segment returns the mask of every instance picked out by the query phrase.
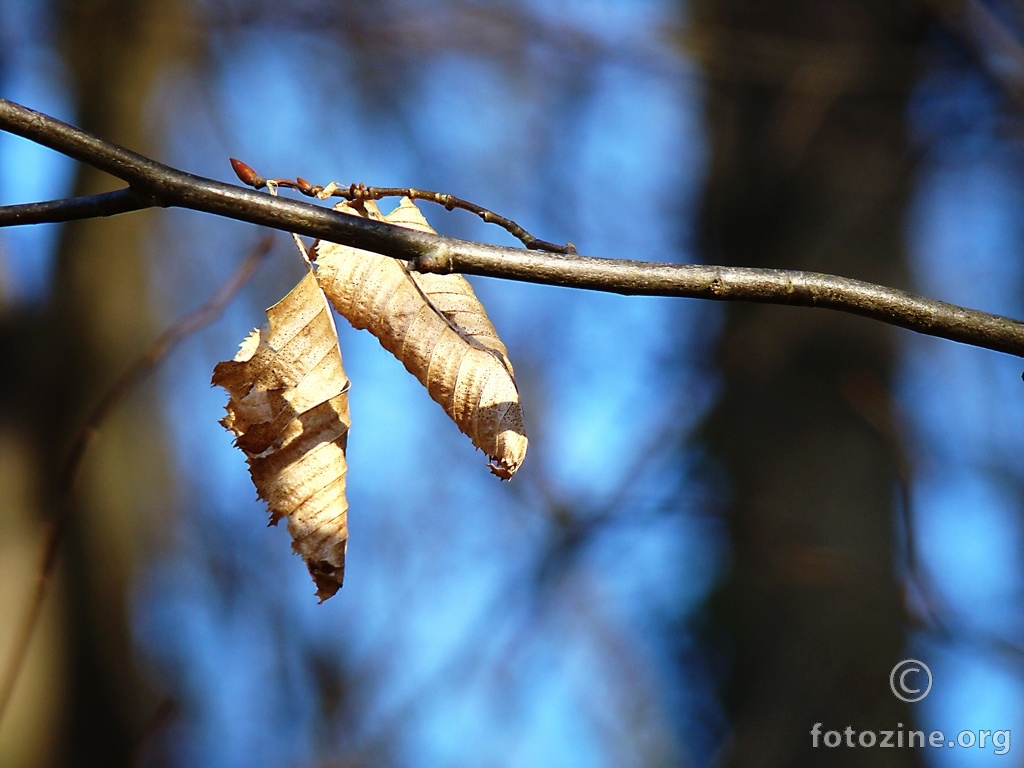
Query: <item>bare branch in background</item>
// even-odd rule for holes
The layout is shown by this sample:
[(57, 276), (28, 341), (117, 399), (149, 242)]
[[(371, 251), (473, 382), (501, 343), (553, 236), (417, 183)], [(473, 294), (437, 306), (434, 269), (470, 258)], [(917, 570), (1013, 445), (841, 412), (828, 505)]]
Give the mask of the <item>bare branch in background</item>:
[(869, 375), (849, 378), (842, 383), (842, 394), (848, 404), (883, 441), (890, 456), (898, 479), (900, 496), (898, 513), (901, 521), (901, 555), (907, 586), (903, 601), (908, 624), (942, 642), (966, 645), (999, 655), (1011, 663), (1020, 664), (1024, 659), (1024, 644), (1001, 636), (990, 628), (972, 626), (957, 615), (957, 611), (942, 594), (933, 574), (922, 556), (914, 521), (914, 499), (913, 495), (915, 464), (909, 454), (907, 435), (909, 428), (896, 400), (881, 381)]
[(250, 277), (270, 249), (271, 239), (269, 234), (256, 245), (232, 276), (206, 304), (181, 318), (164, 332), (107, 390), (89, 415), (74, 441), (61, 477), (55, 510), (47, 525), (40, 551), (40, 557), (35, 586), (16, 634), (8, 660), (0, 675), (0, 724), (2, 722), (30, 645), (32, 635), (39, 618), (53, 573), (60, 541), (68, 520), (72, 498), (77, 487), (85, 455), (98, 436), (100, 427), (113, 408), (159, 364), (174, 347), (215, 320)]
[(1003, 22), (993, 11), (977, 0), (929, 0), (932, 9), (946, 27), (977, 57), (982, 69), (1014, 104), (1019, 109), (1024, 107), (1024, 45), (1015, 34), (1010, 25)]
[(443, 273), (454, 272), (631, 295), (696, 298), (827, 308), (855, 314), (925, 334), (1024, 357), (1024, 322), (911, 294), (900, 290), (853, 279), (805, 271), (645, 262), (538, 252), (458, 240), (337, 213), (323, 207), (275, 197), (176, 170), (62, 122), (9, 101), (0, 98), (0, 127), (116, 176), (155, 205), (183, 207), (285, 231), (320, 238), (410, 262), (417, 271)]

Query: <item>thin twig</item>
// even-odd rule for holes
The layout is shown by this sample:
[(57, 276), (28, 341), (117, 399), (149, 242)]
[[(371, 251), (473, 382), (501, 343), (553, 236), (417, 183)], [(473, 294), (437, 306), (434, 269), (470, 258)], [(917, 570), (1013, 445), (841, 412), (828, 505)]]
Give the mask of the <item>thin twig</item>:
[(60, 541), (66, 526), (86, 453), (99, 434), (99, 428), (113, 408), (149, 373), (155, 368), (171, 349), (216, 319), (249, 278), (270, 249), (272, 239), (269, 234), (257, 244), (232, 276), (206, 304), (181, 318), (156, 339), (107, 390), (89, 415), (75, 439), (61, 477), (55, 510), (47, 525), (41, 547), (36, 582), (25, 614), (17, 631), (10, 655), (0, 680), (0, 723), (2, 723), (30, 644), (53, 573)]
[(576, 254), (576, 249), (572, 243), (561, 245), (537, 238), (515, 222), (477, 204), (449, 194), (407, 187), (368, 187), (361, 183), (343, 186), (333, 181), (326, 186), (314, 185), (300, 177), (294, 179), (266, 179), (258, 175), (251, 167), (232, 157), (230, 162), (240, 180), (258, 190), (272, 184), (278, 187), (294, 189), (307, 196), (322, 199), (330, 197), (340, 197), (350, 201), (377, 200), (389, 197), (407, 197), (413, 200), (425, 200), (442, 206), (449, 211), (457, 208), (477, 215), (485, 222), (499, 226), (521, 241), (527, 249), (566, 254)]
[(406, 261), (419, 271), (443, 273), (454, 272), (623, 294), (754, 302), (825, 308), (856, 314), (913, 331), (1024, 357), (1024, 322), (910, 294), (900, 290), (838, 276), (803, 271), (631, 261), (542, 252), (488, 245), (445, 237), (332, 211), (323, 207), (280, 198), (176, 170), (62, 122), (0, 98), (0, 127), (105, 171), (129, 183), (132, 188), (162, 205), (188, 208), (285, 231), (323, 239)]

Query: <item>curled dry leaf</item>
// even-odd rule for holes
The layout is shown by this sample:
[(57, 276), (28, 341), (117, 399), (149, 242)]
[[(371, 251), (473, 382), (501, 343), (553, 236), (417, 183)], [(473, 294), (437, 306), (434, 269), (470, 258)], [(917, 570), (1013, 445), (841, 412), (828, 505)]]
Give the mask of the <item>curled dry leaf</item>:
[(283, 299), (267, 311), (269, 325), (247, 336), (234, 360), (219, 363), (214, 369), (213, 383), (223, 387), (231, 394), (222, 424), (236, 435), (236, 445), (246, 453), (250, 472), (260, 498), (268, 502), (272, 524), (286, 516), (295, 552), (302, 556), (315, 583), (321, 602), (335, 594), (343, 582), (347, 542), (346, 459), (345, 453), (350, 422), (348, 402), (349, 381), (343, 369), (335, 324), (323, 294), (311, 272)]
[[(491, 470), (502, 479), (511, 478), (522, 462), (528, 448), (519, 396), (507, 351), (468, 282), (462, 276), (416, 273), (392, 258), (320, 240), (316, 247), (317, 278), (334, 307), (356, 328), (369, 330), (421, 383), (475, 445), (491, 458)], [(334, 209), (427, 232), (434, 232), (410, 199), (403, 198), (398, 208), (384, 218), (373, 201), (340, 204)]]

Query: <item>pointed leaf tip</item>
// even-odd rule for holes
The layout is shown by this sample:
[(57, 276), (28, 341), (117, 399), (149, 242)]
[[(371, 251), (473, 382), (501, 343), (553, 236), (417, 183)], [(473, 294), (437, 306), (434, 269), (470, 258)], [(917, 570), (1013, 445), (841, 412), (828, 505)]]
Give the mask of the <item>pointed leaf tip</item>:
[[(528, 444), (514, 372), (505, 347), (467, 280), (460, 275), (413, 273), (395, 259), (321, 240), (316, 246), (317, 278), (335, 309), (357, 329), (367, 329), (418, 378), (463, 433), (490, 458), (492, 472), (502, 479), (510, 479), (524, 459)], [(433, 233), (431, 228), (410, 198), (403, 198), (399, 206), (385, 218), (372, 200), (357, 206), (344, 201), (334, 208), (342, 212)]]

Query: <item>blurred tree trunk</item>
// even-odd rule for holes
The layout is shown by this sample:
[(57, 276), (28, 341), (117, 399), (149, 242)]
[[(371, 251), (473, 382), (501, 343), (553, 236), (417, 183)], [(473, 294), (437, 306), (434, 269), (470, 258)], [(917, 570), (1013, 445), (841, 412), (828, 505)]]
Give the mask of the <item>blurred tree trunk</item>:
[[(128, 765), (147, 718), (156, 708), (137, 672), (128, 619), (130, 586), (153, 519), (167, 512), (170, 478), (156, 425), (145, 415), (159, 411), (136, 394), (104, 424), (85, 461), (84, 473), (62, 546), (59, 587), (48, 596), (48, 607), (62, 613), (62, 627), (44, 625), (32, 643), (53, 650), (48, 673), (21, 680), (10, 710), (17, 713), (44, 689), (60, 700), (56, 721), (24, 725), (25, 732), (4, 734), (14, 743), (35, 745), (19, 750), (18, 765)], [(35, 517), (50, 516), (71, 442), (105, 389), (155, 335), (150, 306), (145, 243), (154, 218), (151, 212), (64, 224), (50, 296), (41, 314), (26, 318), (5, 317), (3, 326), (12, 356), (4, 362), (21, 373), (0, 409), (4, 423), (17, 424), (18, 455), (29, 457), (24, 485), (35, 494)], [(182, 3), (163, 0), (63, 0), (53, 10), (68, 71), (77, 125), (147, 154), (159, 155), (157, 140), (144, 126), (159, 123), (152, 110), (154, 89), (176, 59), (188, 53)], [(79, 165), (74, 194), (85, 194), (115, 188), (121, 183)], [(17, 582), (18, 596), (4, 610), (21, 610), (34, 572), (38, 534), (25, 537), (32, 551)]]
[[(911, 714), (889, 689), (889, 671), (904, 655), (905, 634), (899, 581), (895, 578), (897, 477), (893, 454), (867, 414), (885, 408), (893, 365), (893, 337), (888, 328), (856, 318), (805, 309), (730, 305), (718, 352), (724, 388), (704, 434), (732, 483), (728, 515), (734, 565), (718, 596), (717, 614), (735, 658), (724, 696), (733, 730), (722, 755), (725, 766), (911, 765), (919, 759), (912, 749), (812, 749), (811, 727), (821, 721), (824, 730), (910, 728)], [(713, 263), (809, 269), (902, 286), (903, 218), (913, 171), (903, 119), (923, 17), (914, 2), (786, 0), (693, 0), (693, 47), (709, 75), (708, 102), (711, 160), (700, 223), (704, 258)]]

